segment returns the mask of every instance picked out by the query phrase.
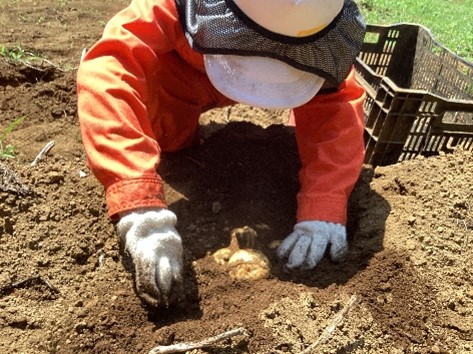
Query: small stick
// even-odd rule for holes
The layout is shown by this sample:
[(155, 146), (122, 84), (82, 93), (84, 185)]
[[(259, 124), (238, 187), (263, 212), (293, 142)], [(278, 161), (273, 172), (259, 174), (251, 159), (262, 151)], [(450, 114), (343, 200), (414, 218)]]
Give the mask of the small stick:
[[(55, 69), (60, 71), (63, 72), (71, 71), (63, 69), (56, 64), (44, 58), (39, 58), (37, 59), (41, 59), (41, 66), (38, 66), (31, 64), (28, 60), (24, 60), (20, 59), (19, 62), (24, 65), (34, 70), (42, 72), (45, 72), (49, 70), (49, 68), (43, 68), (43, 64), (45, 63), (49, 65)], [(33, 57), (37, 57), (34, 53), (28, 52), (24, 53)], [(70, 70), (74, 70), (77, 68), (74, 68)]]
[(50, 283), (48, 279), (41, 277), (40, 277), (44, 284), (53, 292), (58, 294), (60, 293), (59, 289)]
[(16, 282), (5, 285), (0, 288), (0, 293), (5, 293), (11, 291), (16, 288), (20, 288), (38, 281), (41, 278), (37, 275)]
[(327, 342), (332, 335), (337, 326), (342, 323), (349, 310), (353, 307), (357, 299), (356, 295), (352, 295), (347, 303), (344, 307), (335, 317), (325, 329), (318, 339), (312, 344), (298, 354), (307, 354), (311, 353), (318, 347), (323, 344)]
[(208, 347), (217, 342), (239, 335), (243, 335), (248, 336), (248, 333), (246, 329), (242, 327), (240, 327), (220, 334), (197, 342), (187, 342), (166, 346), (159, 346), (152, 349), (148, 354), (152, 354), (175, 353), (184, 352), (196, 349), (200, 349), (206, 347)]
[(55, 142), (53, 141), (51, 141), (47, 143), (39, 153), (34, 160), (30, 165), (31, 166), (35, 166), (41, 158), (49, 152), (55, 144)]
[(59, 290), (54, 286), (46, 279), (42, 277), (39, 275), (35, 275), (19, 281), (5, 285), (0, 288), (0, 294), (7, 293), (12, 291), (15, 289), (24, 287), (36, 283), (42, 283), (46, 285), (51, 291), (55, 293), (59, 293)]

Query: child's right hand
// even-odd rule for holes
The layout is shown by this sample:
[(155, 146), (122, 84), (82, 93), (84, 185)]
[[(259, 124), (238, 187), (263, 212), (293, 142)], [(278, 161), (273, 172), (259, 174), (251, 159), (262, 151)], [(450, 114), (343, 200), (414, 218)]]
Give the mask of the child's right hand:
[(130, 256), (133, 262), (135, 270), (135, 283), (137, 295), (148, 305), (156, 307), (169, 304), (182, 298), (182, 274), (183, 262), (182, 257), (183, 251), (181, 239), (174, 226), (177, 220), (176, 215), (168, 209), (150, 209), (130, 213), (122, 217), (117, 225), (117, 233), (126, 251)]

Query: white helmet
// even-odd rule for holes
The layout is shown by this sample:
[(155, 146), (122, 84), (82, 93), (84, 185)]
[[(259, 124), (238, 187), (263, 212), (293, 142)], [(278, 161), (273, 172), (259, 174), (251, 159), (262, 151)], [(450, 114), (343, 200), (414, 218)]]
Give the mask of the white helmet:
[(265, 108), (293, 108), (304, 104), (314, 97), (327, 79), (335, 86), (345, 78), (361, 46), (364, 34), (365, 26), (354, 0), (176, 0), (187, 37), (192, 47), (204, 54), (204, 64), (208, 77), (217, 90), (235, 101)]

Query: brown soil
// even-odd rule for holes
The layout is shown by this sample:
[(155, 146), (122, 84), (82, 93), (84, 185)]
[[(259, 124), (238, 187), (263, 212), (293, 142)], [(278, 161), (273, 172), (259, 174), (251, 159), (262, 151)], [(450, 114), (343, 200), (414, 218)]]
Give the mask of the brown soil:
[[(157, 345), (200, 340), (242, 325), (249, 333), (191, 353), (298, 353), (315, 341), (355, 293), (359, 300), (317, 353), (473, 353), (473, 210), (473, 154), (457, 151), (450, 155), (417, 159), (374, 170), (366, 165), (350, 201), (349, 215), (350, 254), (344, 263), (336, 265), (325, 259), (312, 273), (295, 276), (283, 273), (273, 254), (272, 241), (284, 238), (293, 227), (298, 163), (292, 128), (285, 126), (288, 112), (269, 112), (242, 106), (211, 112), (202, 118), (203, 145), (165, 157), (161, 168), (171, 209), (179, 215), (178, 229), (184, 240), (186, 252), (186, 302), (177, 307), (151, 312), (142, 307), (133, 290), (132, 276), (123, 267), (113, 225), (107, 220), (103, 191), (86, 166), (78, 128), (75, 91), (75, 72), (82, 50), (97, 40), (107, 19), (125, 5), (127, 1), (45, 0), (36, 3), (28, 1), (0, 2), (1, 43), (8, 48), (17, 46), (49, 59), (51, 63), (34, 61), (34, 68), (0, 59), (0, 132), (19, 116), (27, 117), (6, 139), (17, 148), (17, 158), (0, 164), (0, 353), (146, 353)], [(248, 225), (258, 231), (260, 247), (273, 263), (270, 279), (254, 282), (234, 281), (212, 260), (211, 253), (228, 244), (231, 229)], [(56, 146), (35, 166), (29, 166), (43, 146), (53, 139)]]

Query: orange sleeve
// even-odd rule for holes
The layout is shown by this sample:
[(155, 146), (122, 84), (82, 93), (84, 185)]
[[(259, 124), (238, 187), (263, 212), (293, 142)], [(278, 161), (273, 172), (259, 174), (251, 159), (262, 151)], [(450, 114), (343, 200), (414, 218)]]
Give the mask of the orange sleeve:
[(159, 54), (174, 50), (177, 36), (183, 37), (177, 16), (174, 0), (134, 0), (128, 7), (113, 17), (106, 26), (102, 38), (87, 52), (80, 65), (77, 78), (78, 102), (78, 111), (82, 137), (89, 167), (105, 188), (109, 215), (113, 218), (117, 213), (142, 207), (166, 207), (163, 189), (163, 183), (156, 171), (160, 157), (160, 148), (155, 138), (148, 114), (153, 104), (150, 99), (151, 84), (157, 80), (156, 73), (160, 65)]
[(299, 174), (300, 188), (297, 198), (298, 203), (297, 218), (298, 222), (306, 220), (318, 220), (346, 224), (348, 199), (360, 174), (364, 158), (364, 145), (363, 136), (364, 122), (363, 103), (365, 96), (365, 91), (356, 81), (353, 69), (347, 78), (340, 86), (337, 92), (318, 95), (308, 103), (293, 110), (295, 120), (297, 141), (301, 163), (301, 169)]

